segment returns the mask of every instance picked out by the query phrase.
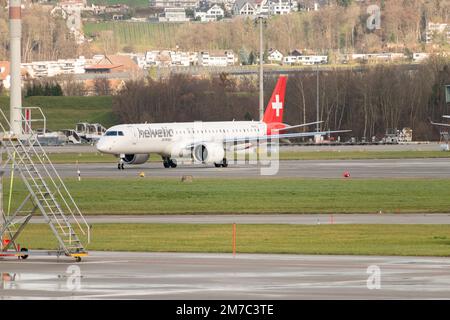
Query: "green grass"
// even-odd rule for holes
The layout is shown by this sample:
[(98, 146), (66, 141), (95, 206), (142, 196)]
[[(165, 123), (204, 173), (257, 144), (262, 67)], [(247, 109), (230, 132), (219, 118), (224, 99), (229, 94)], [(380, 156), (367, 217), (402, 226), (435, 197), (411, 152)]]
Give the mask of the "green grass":
[[(175, 36), (178, 30), (182, 25), (174, 23), (158, 23), (136, 22), (120, 22), (116, 21), (112, 22), (84, 23), (84, 32), (89, 37), (95, 36), (104, 31), (112, 31), (115, 40), (121, 49), (126, 46), (132, 46), (137, 51), (142, 51), (154, 48), (173, 48), (177, 45), (175, 40)], [(93, 43), (101, 42), (101, 39), (97, 39)]]
[[(117, 122), (112, 112), (112, 96), (78, 97), (50, 97), (36, 96), (30, 97), (24, 99), (24, 106), (30, 106), (41, 107), (47, 119), (47, 128), (54, 130), (63, 129), (74, 129), (77, 122), (100, 123), (106, 127), (109, 127)], [(0, 97), (0, 106), (8, 115), (9, 105), (9, 97)], [(42, 123), (36, 123), (36, 127), (42, 127)], [(40, 118), (40, 114), (35, 116)]]
[[(67, 179), (67, 185), (77, 203), (84, 213), (91, 214), (210, 214), (233, 213), (251, 214), (266, 213), (376, 213), (380, 211), (387, 213), (427, 212), (450, 212), (450, 179), (353, 179), (349, 180), (339, 179), (288, 179), (270, 178), (248, 179), (211, 179), (195, 178), (192, 183), (181, 183), (178, 178), (153, 178), (148, 170), (145, 178), (139, 178), (137, 170), (135, 178), (117, 179), (103, 179), (83, 178), (80, 183), (75, 179)], [(24, 195), (24, 187), (17, 181), (13, 192), (14, 204), (18, 205), (19, 201)], [(9, 181), (4, 179), (5, 199), (8, 198)], [(74, 177), (76, 174), (76, 167), (74, 166)]]
[[(237, 253), (279, 253), (302, 254), (340, 254), (363, 255), (444, 256), (450, 256), (450, 225), (325, 225), (315, 226), (293, 225), (237, 225)], [(164, 224), (96, 224), (92, 230), (92, 242), (87, 246), (89, 250), (120, 251), (183, 252), (218, 252), (223, 253), (232, 251), (232, 225)], [(24, 232), (19, 240), (20, 244), (31, 249), (55, 249), (56, 245), (47, 225), (30, 225)]]
[[(378, 159), (399, 159), (432, 158), (450, 158), (450, 152), (438, 151), (440, 150), (432, 151), (413, 150), (405, 151), (369, 151), (365, 150), (347, 151), (342, 151), (338, 150), (334, 151), (324, 150), (312, 151), (281, 151), (279, 154), (279, 160), (345, 160)], [(240, 160), (249, 159), (256, 160), (257, 156), (254, 154), (248, 154), (244, 155), (239, 155), (234, 157)], [(435, 149), (439, 149), (437, 145)]]
[[(333, 151), (322, 150), (318, 151), (300, 152), (296, 151), (288, 152), (280, 152), (280, 160), (319, 160), (338, 159), (342, 160), (361, 159), (401, 159), (424, 158), (450, 158), (450, 152), (445, 152), (437, 150), (435, 151), (419, 151), (421, 150), (413, 151)], [(435, 149), (439, 149), (437, 145)]]
[[(364, 159), (399, 159), (422, 158), (450, 158), (450, 152), (434, 151), (394, 151), (380, 152), (372, 151), (362, 152), (358, 151), (344, 152), (321, 151), (319, 152), (280, 152), (280, 160), (341, 160)], [(74, 164), (78, 161), (79, 164), (86, 163), (117, 163), (117, 158), (111, 155), (94, 152), (79, 153), (49, 152), (48, 155), (53, 163), (66, 164)], [(157, 154), (151, 154), (149, 160), (152, 162), (162, 162), (161, 157)], [(64, 151), (64, 149), (60, 149), (60, 151)]]

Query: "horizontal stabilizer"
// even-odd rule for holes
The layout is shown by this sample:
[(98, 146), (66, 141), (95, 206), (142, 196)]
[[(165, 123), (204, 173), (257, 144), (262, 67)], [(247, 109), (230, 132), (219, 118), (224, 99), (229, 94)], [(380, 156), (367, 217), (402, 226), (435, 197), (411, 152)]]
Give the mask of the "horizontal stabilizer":
[(290, 126), (287, 126), (283, 128), (277, 129), (273, 129), (279, 131), (288, 130), (301, 127), (305, 127), (310, 125), (319, 124), (317, 123), (322, 123), (325, 121), (318, 121), (314, 122), (306, 123), (302, 124)]

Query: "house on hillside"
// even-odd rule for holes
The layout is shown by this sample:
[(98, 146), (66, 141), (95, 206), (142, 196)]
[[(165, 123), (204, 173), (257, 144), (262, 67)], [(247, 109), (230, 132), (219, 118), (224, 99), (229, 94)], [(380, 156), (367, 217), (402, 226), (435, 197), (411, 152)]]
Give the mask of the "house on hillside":
[(252, 16), (256, 15), (257, 13), (256, 6), (253, 0), (236, 0), (233, 6), (233, 15)]
[(206, 22), (215, 21), (219, 20), (223, 18), (225, 14), (224, 10), (217, 4), (212, 4), (214, 5), (209, 5), (208, 7), (199, 9), (195, 9), (194, 16), (196, 20), (200, 20), (202, 22)]
[(189, 9), (187, 8), (193, 9), (197, 7), (199, 2), (199, 0), (150, 0), (149, 3), (150, 7), (165, 8), (180, 8)]
[(297, 2), (289, 0), (236, 0), (233, 9), (233, 15), (255, 16), (282, 15), (290, 13), (297, 10)]
[(327, 4), (327, 2), (322, 0), (310, 1), (312, 0), (298, 0), (298, 11), (318, 11), (321, 6)]
[(165, 8), (163, 13), (159, 16), (158, 21), (161, 22), (188, 22), (190, 19), (186, 16), (186, 12), (184, 8), (172, 7), (174, 8)]
[(232, 12), (233, 6), (235, 2), (235, 0), (203, 0), (199, 3), (199, 7), (201, 7), (200, 3), (201, 4), (203, 2), (207, 2), (210, 4), (216, 4), (220, 6), (220, 7), (224, 7), (226, 11)]
[(128, 56), (120, 55), (109, 55), (107, 56), (103, 56), (103, 58), (95, 61), (95, 63), (85, 66), (85, 72), (88, 73), (129, 73), (130, 75), (139, 72), (139, 68), (137, 64), (133, 60), (133, 59)]
[(279, 51), (275, 49), (270, 49), (268, 52), (267, 60), (271, 63), (282, 63), (283, 59), (283, 54)]
[(324, 64), (328, 63), (328, 58), (327, 56), (319, 55), (294, 55), (291, 53), (290, 55), (283, 57), (283, 64), (290, 65), (311, 65)]
[(86, 59), (81, 55), (78, 59), (61, 59), (53, 61), (35, 61), (28, 63), (22, 63), (22, 68), (24, 68), (27, 72), (31, 78), (52, 77), (63, 75), (76, 74), (80, 74), (85, 72), (84, 68), (86, 63)]
[(231, 50), (215, 50), (213, 51), (201, 51), (198, 55), (198, 65), (203, 66), (221, 67), (230, 66), (235, 64), (237, 60), (233, 51)]
[(291, 13), (293, 7), (292, 5), (292, 1), (288, 0), (282, 0), (276, 1), (269, 1), (269, 14), (272, 15), (283, 15)]

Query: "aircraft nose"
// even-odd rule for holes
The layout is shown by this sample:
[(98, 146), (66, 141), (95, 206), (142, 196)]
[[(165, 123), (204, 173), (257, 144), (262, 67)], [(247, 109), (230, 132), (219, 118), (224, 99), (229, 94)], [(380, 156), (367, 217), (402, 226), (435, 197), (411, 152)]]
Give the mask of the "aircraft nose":
[(101, 152), (107, 152), (107, 142), (102, 138), (100, 138), (96, 145), (97, 150)]

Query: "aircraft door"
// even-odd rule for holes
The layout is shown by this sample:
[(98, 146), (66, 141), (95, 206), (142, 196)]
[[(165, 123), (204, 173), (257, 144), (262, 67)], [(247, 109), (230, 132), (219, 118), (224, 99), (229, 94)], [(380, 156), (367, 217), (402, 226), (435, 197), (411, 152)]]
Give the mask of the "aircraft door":
[(138, 139), (138, 129), (134, 127), (130, 126), (127, 128), (129, 128), (130, 136), (130, 141), (133, 146), (137, 145)]

